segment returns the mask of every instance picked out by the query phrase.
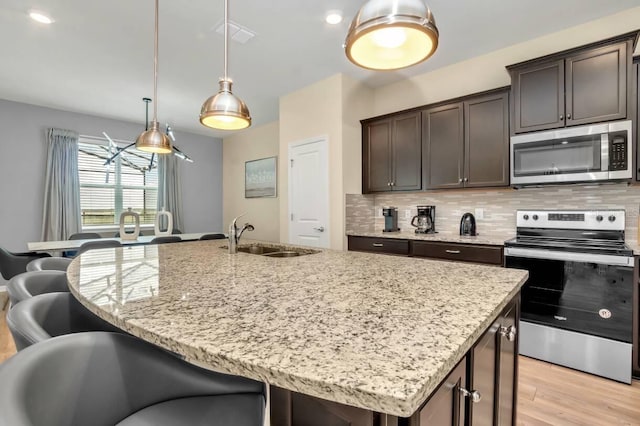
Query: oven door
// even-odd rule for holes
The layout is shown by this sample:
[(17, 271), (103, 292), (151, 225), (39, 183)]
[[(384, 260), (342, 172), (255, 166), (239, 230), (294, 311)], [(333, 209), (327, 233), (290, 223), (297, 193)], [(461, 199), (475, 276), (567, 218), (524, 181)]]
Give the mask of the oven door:
[(531, 257), (528, 249), (509, 248), (505, 249), (505, 262), (507, 267), (529, 270), (529, 277), (522, 290), (521, 320), (533, 323), (591, 335), (623, 342), (632, 342), (633, 257), (617, 256), (607, 256), (603, 258), (617, 258), (612, 262), (603, 262), (595, 255), (585, 255), (578, 253), (555, 252), (551, 250), (534, 250), (533, 252), (547, 252), (549, 258)]

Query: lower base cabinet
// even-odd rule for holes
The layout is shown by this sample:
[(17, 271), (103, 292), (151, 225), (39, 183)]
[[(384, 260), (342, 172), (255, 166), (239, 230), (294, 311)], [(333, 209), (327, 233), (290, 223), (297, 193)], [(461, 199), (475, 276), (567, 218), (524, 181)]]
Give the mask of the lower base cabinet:
[(518, 294), (507, 306), (489, 328), (432, 394), (422, 407), (409, 418), (400, 418), (345, 405), (293, 392), (273, 386), (270, 387), (271, 405), (271, 426), (486, 426), (515, 426), (517, 385), (517, 334), (516, 325), (519, 319), (520, 296)]

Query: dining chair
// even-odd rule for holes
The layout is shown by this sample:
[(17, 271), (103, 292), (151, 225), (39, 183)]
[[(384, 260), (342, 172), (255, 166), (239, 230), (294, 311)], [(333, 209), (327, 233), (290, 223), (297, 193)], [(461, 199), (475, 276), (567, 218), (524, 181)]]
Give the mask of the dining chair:
[(34, 344), (57, 336), (74, 333), (90, 331), (100, 331), (121, 332), (118, 328), (95, 315), (81, 304), (70, 292), (53, 292), (34, 296), (12, 307), (7, 314), (7, 325), (12, 335), (18, 351)]
[(95, 249), (110, 248), (120, 247), (123, 245), (118, 241), (106, 239), (102, 241), (92, 241), (84, 243), (81, 245), (78, 251), (78, 255), (79, 255), (89, 250)]
[(49, 270), (53, 270), (66, 271), (69, 265), (72, 261), (72, 259), (65, 257), (44, 257), (33, 260), (27, 265), (26, 270), (29, 272), (34, 271)]
[(150, 244), (155, 244), (174, 243), (180, 242), (183, 240), (178, 236), (161, 236), (153, 238), (150, 242)]
[(50, 255), (46, 253), (28, 252), (14, 253), (0, 247), (0, 273), (5, 280), (10, 280), (15, 276), (26, 271), (27, 265), (33, 260), (45, 257), (50, 257)]
[(55, 337), (26, 348), (0, 364), (0, 426), (30, 425), (39, 426), (93, 425), (100, 426), (117, 424), (122, 426), (145, 425), (165, 426), (172, 425), (209, 426), (263, 426), (265, 412), (265, 384), (253, 380), (206, 370), (185, 362), (167, 352), (140, 339), (122, 333), (86, 332)]
[(82, 232), (80, 233), (75, 233), (70, 236), (69, 236), (68, 240), (72, 240), (91, 239), (98, 239), (103, 237), (99, 234), (94, 232)]
[(210, 240), (221, 239), (225, 239), (227, 238), (224, 234), (218, 233), (212, 233), (208, 234), (205, 234), (200, 237), (199, 240)]
[(12, 307), (25, 300), (39, 294), (54, 292), (69, 292), (68, 285), (66, 276), (66, 272), (54, 270), (45, 270), (39, 271), (25, 272), (14, 277), (8, 282), (6, 287)]

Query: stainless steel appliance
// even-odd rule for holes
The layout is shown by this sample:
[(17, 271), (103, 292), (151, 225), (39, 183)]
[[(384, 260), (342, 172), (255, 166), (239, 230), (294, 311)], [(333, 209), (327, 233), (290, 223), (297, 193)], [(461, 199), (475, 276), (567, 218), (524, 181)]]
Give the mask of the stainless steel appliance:
[(510, 267), (528, 270), (530, 275), (522, 290), (522, 299), (520, 329), (520, 354), (529, 356), (627, 383), (631, 383), (632, 357), (632, 314), (634, 257), (632, 251), (624, 243), (625, 210), (575, 211), (541, 211), (519, 210), (517, 214), (517, 237), (505, 243), (505, 265)]
[(460, 226), (460, 236), (477, 236), (476, 227), (476, 221), (474, 215), (468, 212), (462, 215)]
[(628, 179), (632, 177), (632, 122), (629, 120), (607, 123), (516, 135), (511, 137), (510, 149), (511, 185), (515, 186), (548, 183), (561, 183)]
[(400, 230), (398, 226), (398, 211), (397, 207), (383, 207), (382, 211), (385, 220), (385, 224), (383, 232), (396, 232)]
[(417, 206), (417, 215), (412, 218), (411, 225), (416, 227), (415, 233), (421, 234), (434, 233), (436, 232), (435, 227), (435, 206)]

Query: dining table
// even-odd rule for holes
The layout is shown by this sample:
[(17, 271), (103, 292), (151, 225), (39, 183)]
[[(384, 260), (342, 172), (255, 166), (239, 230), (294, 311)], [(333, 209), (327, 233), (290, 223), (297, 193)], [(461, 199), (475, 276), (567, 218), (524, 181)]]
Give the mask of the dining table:
[[(157, 237), (156, 235), (147, 235), (143, 236), (139, 236), (135, 239), (111, 238), (103, 238), (83, 239), (71, 240), (49, 241), (29, 242), (27, 244), (29, 251), (41, 252), (67, 250), (77, 250), (85, 243), (89, 242), (113, 240), (119, 242), (124, 246), (133, 246), (150, 244), (153, 239)], [(174, 234), (171, 236), (178, 236), (184, 241), (193, 241), (198, 240), (205, 234), (224, 233), (217, 231), (210, 232), (190, 233), (178, 234)]]

